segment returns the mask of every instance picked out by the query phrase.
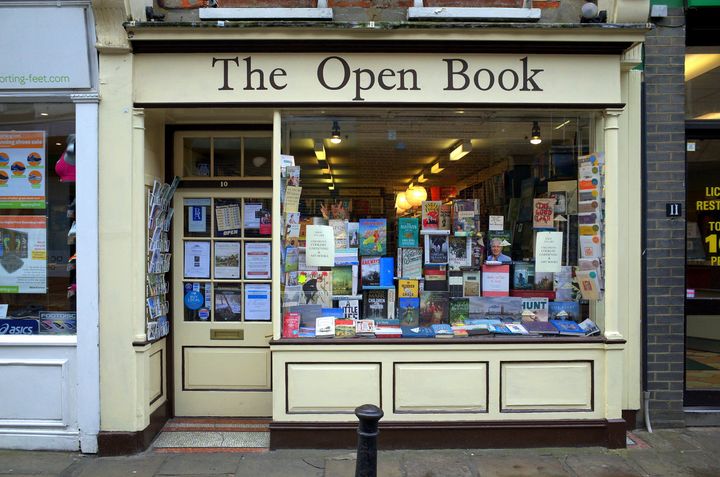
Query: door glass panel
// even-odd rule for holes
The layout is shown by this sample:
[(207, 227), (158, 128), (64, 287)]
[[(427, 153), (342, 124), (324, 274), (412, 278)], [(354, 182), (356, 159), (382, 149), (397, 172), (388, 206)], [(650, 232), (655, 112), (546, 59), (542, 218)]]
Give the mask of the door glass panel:
[(240, 138), (214, 138), (213, 141), (215, 176), (241, 176), (241, 170), (242, 142)]
[(223, 284), (223, 286), (218, 286), (215, 291), (215, 301), (214, 299), (215, 308), (214, 321), (241, 321), (242, 311), (242, 290), (240, 284), (234, 285), (227, 285)]
[(240, 267), (241, 243), (237, 241), (219, 241), (214, 243), (214, 279), (240, 279)]
[(205, 282), (185, 282), (183, 299), (184, 309), (184, 321), (210, 321), (211, 318), (210, 313), (212, 301), (212, 284)]
[(245, 321), (271, 321), (271, 284), (256, 284), (246, 283), (244, 286), (245, 310)]
[(210, 217), (209, 219), (211, 200), (208, 198), (201, 198), (199, 199), (184, 199), (183, 203), (184, 215), (184, 237), (210, 237)]
[(244, 199), (243, 219), (244, 237), (253, 237), (270, 238), (272, 232), (271, 199)]
[(244, 168), (245, 176), (257, 177), (261, 176), (270, 177), (271, 173), (272, 141), (271, 137), (246, 137), (244, 140)]
[(184, 176), (206, 177), (210, 176), (211, 152), (211, 147), (210, 138), (184, 138), (183, 143), (183, 172)]
[(184, 244), (184, 263), (183, 272), (184, 278), (197, 279), (210, 279), (210, 250), (211, 242), (207, 241), (186, 241)]
[(215, 199), (215, 237), (240, 237), (241, 227), (241, 199)]
[(693, 140), (689, 138), (688, 143), (694, 145), (695, 150), (687, 153), (687, 214), (686, 285), (687, 289), (686, 324), (686, 390), (709, 390), (720, 391), (720, 139)]

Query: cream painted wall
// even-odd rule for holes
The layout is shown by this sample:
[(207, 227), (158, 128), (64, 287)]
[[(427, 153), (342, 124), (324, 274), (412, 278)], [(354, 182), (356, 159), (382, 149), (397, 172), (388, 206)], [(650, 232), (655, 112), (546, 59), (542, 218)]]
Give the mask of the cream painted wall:
[(165, 169), (164, 165), (165, 161), (164, 153), (165, 141), (164, 135), (165, 117), (164, 112), (159, 110), (144, 110), (145, 120), (145, 147), (144, 151), (145, 155), (144, 159), (145, 169), (145, 184), (152, 186), (152, 178), (158, 178), (164, 181)]

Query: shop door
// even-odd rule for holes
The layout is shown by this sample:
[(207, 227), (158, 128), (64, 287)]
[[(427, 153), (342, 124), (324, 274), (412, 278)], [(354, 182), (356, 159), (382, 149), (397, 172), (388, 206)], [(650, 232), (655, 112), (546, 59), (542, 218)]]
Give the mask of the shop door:
[(269, 341), (272, 336), (270, 303), (271, 279), (271, 225), (270, 221), (271, 189), (248, 189), (231, 190), (179, 189), (175, 196), (175, 224), (173, 236), (173, 323), (175, 415), (180, 416), (214, 416), (259, 417), (270, 416), (272, 399)]
[(720, 130), (710, 130), (694, 131), (688, 130), (687, 175), (687, 203), (686, 297), (685, 406), (720, 406), (720, 208)]

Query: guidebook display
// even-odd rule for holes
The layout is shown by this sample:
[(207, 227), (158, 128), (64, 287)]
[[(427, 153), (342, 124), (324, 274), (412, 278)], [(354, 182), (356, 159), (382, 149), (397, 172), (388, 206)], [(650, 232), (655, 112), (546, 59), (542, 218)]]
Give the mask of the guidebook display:
[(146, 306), (147, 340), (152, 341), (168, 335), (170, 330), (170, 325), (168, 319), (169, 306), (167, 296), (169, 289), (166, 275), (170, 268), (171, 255), (168, 234), (174, 213), (174, 209), (170, 205), (180, 180), (176, 176), (171, 184), (164, 183), (155, 179), (152, 190), (148, 193), (148, 220), (146, 292)]
[[(453, 197), (425, 201), (395, 217), (363, 216), (332, 196), (312, 212), (319, 215), (305, 216), (298, 205), (303, 201), (300, 169), (289, 156), (283, 156), (281, 196), (282, 200), (282, 292), (282, 338), (446, 338), (457, 339), (476, 336), (590, 336), (601, 332), (589, 318), (587, 300), (602, 299), (602, 155), (595, 154), (578, 158), (578, 181), (566, 181), (565, 190), (548, 193), (549, 185), (536, 194), (537, 179), (523, 181), (519, 197), (511, 198), (503, 215), (495, 195), (509, 190), (496, 178), (487, 181), (496, 192), (483, 191), (481, 200), (471, 190)], [(570, 233), (577, 233), (578, 253), (570, 253)], [(569, 226), (575, 220), (577, 232)]]

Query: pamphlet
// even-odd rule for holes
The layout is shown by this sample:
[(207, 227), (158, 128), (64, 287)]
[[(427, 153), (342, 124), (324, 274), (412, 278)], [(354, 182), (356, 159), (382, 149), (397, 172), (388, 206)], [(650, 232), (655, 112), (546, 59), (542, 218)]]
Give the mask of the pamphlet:
[(332, 226), (318, 225), (308, 225), (306, 228), (306, 262), (308, 266), (323, 267), (331, 267), (335, 265), (335, 240)]
[(270, 301), (271, 288), (270, 284), (244, 284), (245, 298), (245, 321), (271, 321), (271, 299)]
[(210, 278), (210, 241), (189, 241), (184, 243), (184, 278)]
[(267, 242), (245, 242), (245, 279), (271, 279), (271, 244)]
[(299, 212), (299, 203), (301, 195), (302, 187), (290, 185), (286, 187), (285, 198), (284, 211), (287, 213), (295, 212)]

